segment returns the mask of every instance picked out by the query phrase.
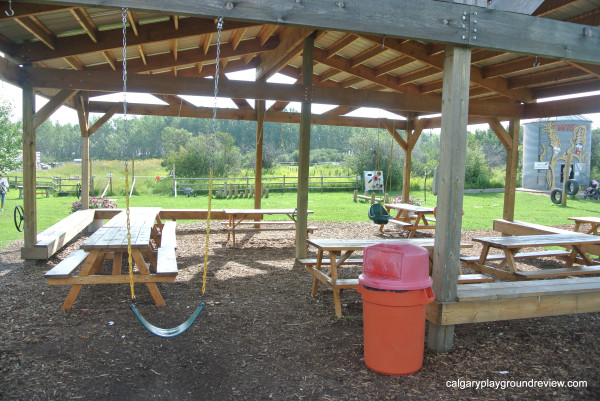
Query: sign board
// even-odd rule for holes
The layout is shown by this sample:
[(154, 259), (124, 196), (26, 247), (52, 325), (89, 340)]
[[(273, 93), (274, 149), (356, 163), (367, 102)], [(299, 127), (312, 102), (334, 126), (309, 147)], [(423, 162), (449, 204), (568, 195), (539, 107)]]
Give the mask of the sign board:
[(534, 162), (534, 169), (541, 170), (547, 170), (549, 167), (549, 162)]
[(381, 171), (364, 171), (365, 191), (374, 191), (379, 190), (383, 191), (384, 187), (383, 172)]

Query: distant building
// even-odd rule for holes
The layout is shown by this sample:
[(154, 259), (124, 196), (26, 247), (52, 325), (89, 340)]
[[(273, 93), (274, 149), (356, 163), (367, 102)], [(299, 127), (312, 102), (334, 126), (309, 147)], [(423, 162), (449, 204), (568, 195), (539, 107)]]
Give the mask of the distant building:
[[(524, 124), (522, 186), (529, 189), (546, 190), (561, 188), (565, 179), (576, 179), (580, 186), (588, 186), (590, 179), (591, 132), (591, 121), (581, 116), (569, 116), (565, 117), (541, 119), (535, 122)], [(572, 158), (570, 171), (566, 174), (564, 170), (568, 158)]]

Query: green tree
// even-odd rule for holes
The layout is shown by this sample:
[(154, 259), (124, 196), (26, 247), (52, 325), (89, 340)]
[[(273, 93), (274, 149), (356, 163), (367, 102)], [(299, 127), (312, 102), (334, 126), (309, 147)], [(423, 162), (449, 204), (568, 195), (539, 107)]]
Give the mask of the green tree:
[(11, 171), (20, 167), (21, 162), (17, 160), (19, 153), (22, 148), (22, 137), (20, 124), (11, 122), (10, 117), (12, 114), (12, 108), (8, 103), (4, 102), (0, 104), (0, 171)]
[(163, 154), (164, 156), (168, 156), (172, 152), (179, 152), (181, 148), (184, 148), (192, 137), (192, 133), (184, 129), (168, 126), (163, 129), (161, 136), (162, 140)]

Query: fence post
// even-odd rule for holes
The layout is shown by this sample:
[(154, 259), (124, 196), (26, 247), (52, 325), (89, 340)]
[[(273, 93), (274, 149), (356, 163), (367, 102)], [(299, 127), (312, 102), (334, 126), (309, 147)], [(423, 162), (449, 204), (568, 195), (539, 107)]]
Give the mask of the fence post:
[(384, 203), (389, 203), (389, 195), (390, 194), (386, 193), (384, 195)]
[(321, 176), (321, 193), (323, 193), (323, 190), (324, 180), (323, 176)]
[(173, 182), (173, 189), (174, 197), (177, 197), (177, 185), (175, 171), (175, 164), (173, 164), (172, 172)]
[(374, 191), (371, 195), (370, 203), (373, 204), (375, 201), (375, 193)]
[(284, 174), (283, 177), (283, 188), (282, 192), (285, 193), (286, 180), (286, 176)]
[(269, 188), (266, 188), (265, 191), (265, 198), (268, 198), (269, 196)]
[(249, 198), (252, 198), (254, 195), (254, 184), (250, 184)]
[(358, 192), (355, 188), (353, 195), (353, 200), (356, 204), (357, 200)]

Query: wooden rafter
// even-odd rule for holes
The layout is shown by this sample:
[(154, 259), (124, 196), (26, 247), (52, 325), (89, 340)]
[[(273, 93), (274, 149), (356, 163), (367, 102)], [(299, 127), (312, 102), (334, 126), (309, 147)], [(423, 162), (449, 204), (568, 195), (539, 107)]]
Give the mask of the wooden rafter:
[(513, 77), (508, 80), (508, 86), (511, 88), (520, 88), (552, 83), (557, 83), (582, 78), (590, 74), (574, 67), (568, 66), (547, 71), (543, 71), (538, 73), (528, 74), (523, 76)]
[[(529, 89), (523, 89), (515, 90), (508, 88), (508, 84), (506, 80), (499, 77), (483, 79), (481, 68), (475, 66), (471, 66), (470, 78), (472, 83), (488, 88), (488, 89), (506, 96), (512, 99), (524, 102), (531, 102), (533, 99)], [(414, 41), (400, 41), (393, 39), (386, 39), (385, 46), (436, 68), (441, 72), (443, 69), (443, 55), (429, 56), (427, 53), (427, 46)], [(376, 43), (380, 42), (378, 38), (370, 36), (361, 36), (364, 38)]]
[(571, 0), (547, 0), (534, 11), (532, 15), (537, 16), (543, 16), (553, 12), (561, 9), (561, 8), (565, 7), (571, 3)]
[(413, 58), (407, 57), (401, 57), (380, 65), (375, 68), (374, 72), (376, 76), (380, 76), (384, 74), (389, 73), (397, 69), (405, 66), (415, 61)]
[(88, 35), (93, 42), (96, 43), (98, 42), (98, 30), (96, 26), (86, 11), (82, 7), (70, 9), (71, 13)]
[(78, 57), (72, 56), (70, 57), (65, 57), (64, 60), (72, 69), (76, 70), (80, 70), (84, 68), (84, 65)]
[[(15, 47), (14, 56), (20, 58), (22, 62), (33, 62), (94, 52), (116, 49), (122, 48), (122, 30), (118, 28), (103, 32), (97, 43), (90, 43), (82, 38), (87, 38), (87, 34), (59, 38), (55, 39), (56, 51), (36, 43), (25, 44)], [(197, 36), (216, 32), (216, 27), (212, 20), (208, 21), (203, 19), (191, 18), (181, 19), (178, 30), (173, 30), (171, 22), (165, 21), (141, 25), (139, 27), (139, 35), (128, 39), (128, 45), (133, 46), (171, 40)], [(235, 29), (250, 26), (246, 23), (230, 21), (224, 29)]]
[(139, 36), (139, 24), (136, 13), (130, 10), (127, 10), (126, 16), (130, 26), (136, 37)]
[(485, 79), (500, 76), (517, 72), (521, 72), (535, 69), (541, 66), (545, 66), (550, 64), (559, 63), (560, 61), (554, 59), (542, 58), (540, 57), (536, 58), (529, 56), (525, 56), (516, 59), (482, 68), (482, 77)]
[(236, 50), (241, 41), (244, 37), (247, 30), (247, 28), (241, 28), (233, 31), (230, 38), (229, 42), (230, 42), (234, 50)]
[(102, 54), (106, 61), (110, 66), (113, 71), (117, 71), (116, 60), (112, 53), (108, 51), (103, 51)]
[(26, 17), (39, 15), (50, 14), (60, 11), (67, 11), (74, 7), (66, 7), (61, 5), (57, 5), (37, 4), (31, 3), (13, 2), (12, 7), (15, 15), (8, 15), (4, 12), (0, 13), (0, 20), (14, 19)]
[(256, 79), (266, 79), (273, 75), (286, 65), (302, 51), (304, 40), (315, 31), (310, 29), (287, 27), (279, 33), (279, 43), (276, 48), (266, 54), (260, 56), (261, 61), (256, 70)]
[(15, 21), (17, 22), (39, 40), (46, 46), (52, 50), (56, 50), (56, 36), (45, 27), (35, 16), (29, 16), (27, 17), (16, 18)]
[(278, 26), (277, 25), (273, 25), (267, 24), (268, 25), (263, 25), (257, 36), (259, 38), (261, 45), (264, 45), (271, 36), (275, 33), (278, 28)]
[(336, 55), (351, 44), (359, 38), (353, 34), (347, 34), (336, 42), (330, 46), (326, 50), (326, 57), (328, 58), (332, 57)]
[(373, 58), (385, 52), (385, 49), (382, 49), (381, 46), (376, 45), (364, 51), (351, 59), (351, 68), (357, 67), (357, 66), (367, 62)]
[(374, 69), (364, 65), (360, 65), (354, 68), (351, 67), (351, 61), (340, 56), (327, 57), (327, 51), (315, 48), (314, 60), (328, 66), (378, 84), (398, 92), (415, 93), (419, 93), (419, 89), (416, 85), (410, 84), (399, 85), (397, 78), (390, 75), (377, 75)]

